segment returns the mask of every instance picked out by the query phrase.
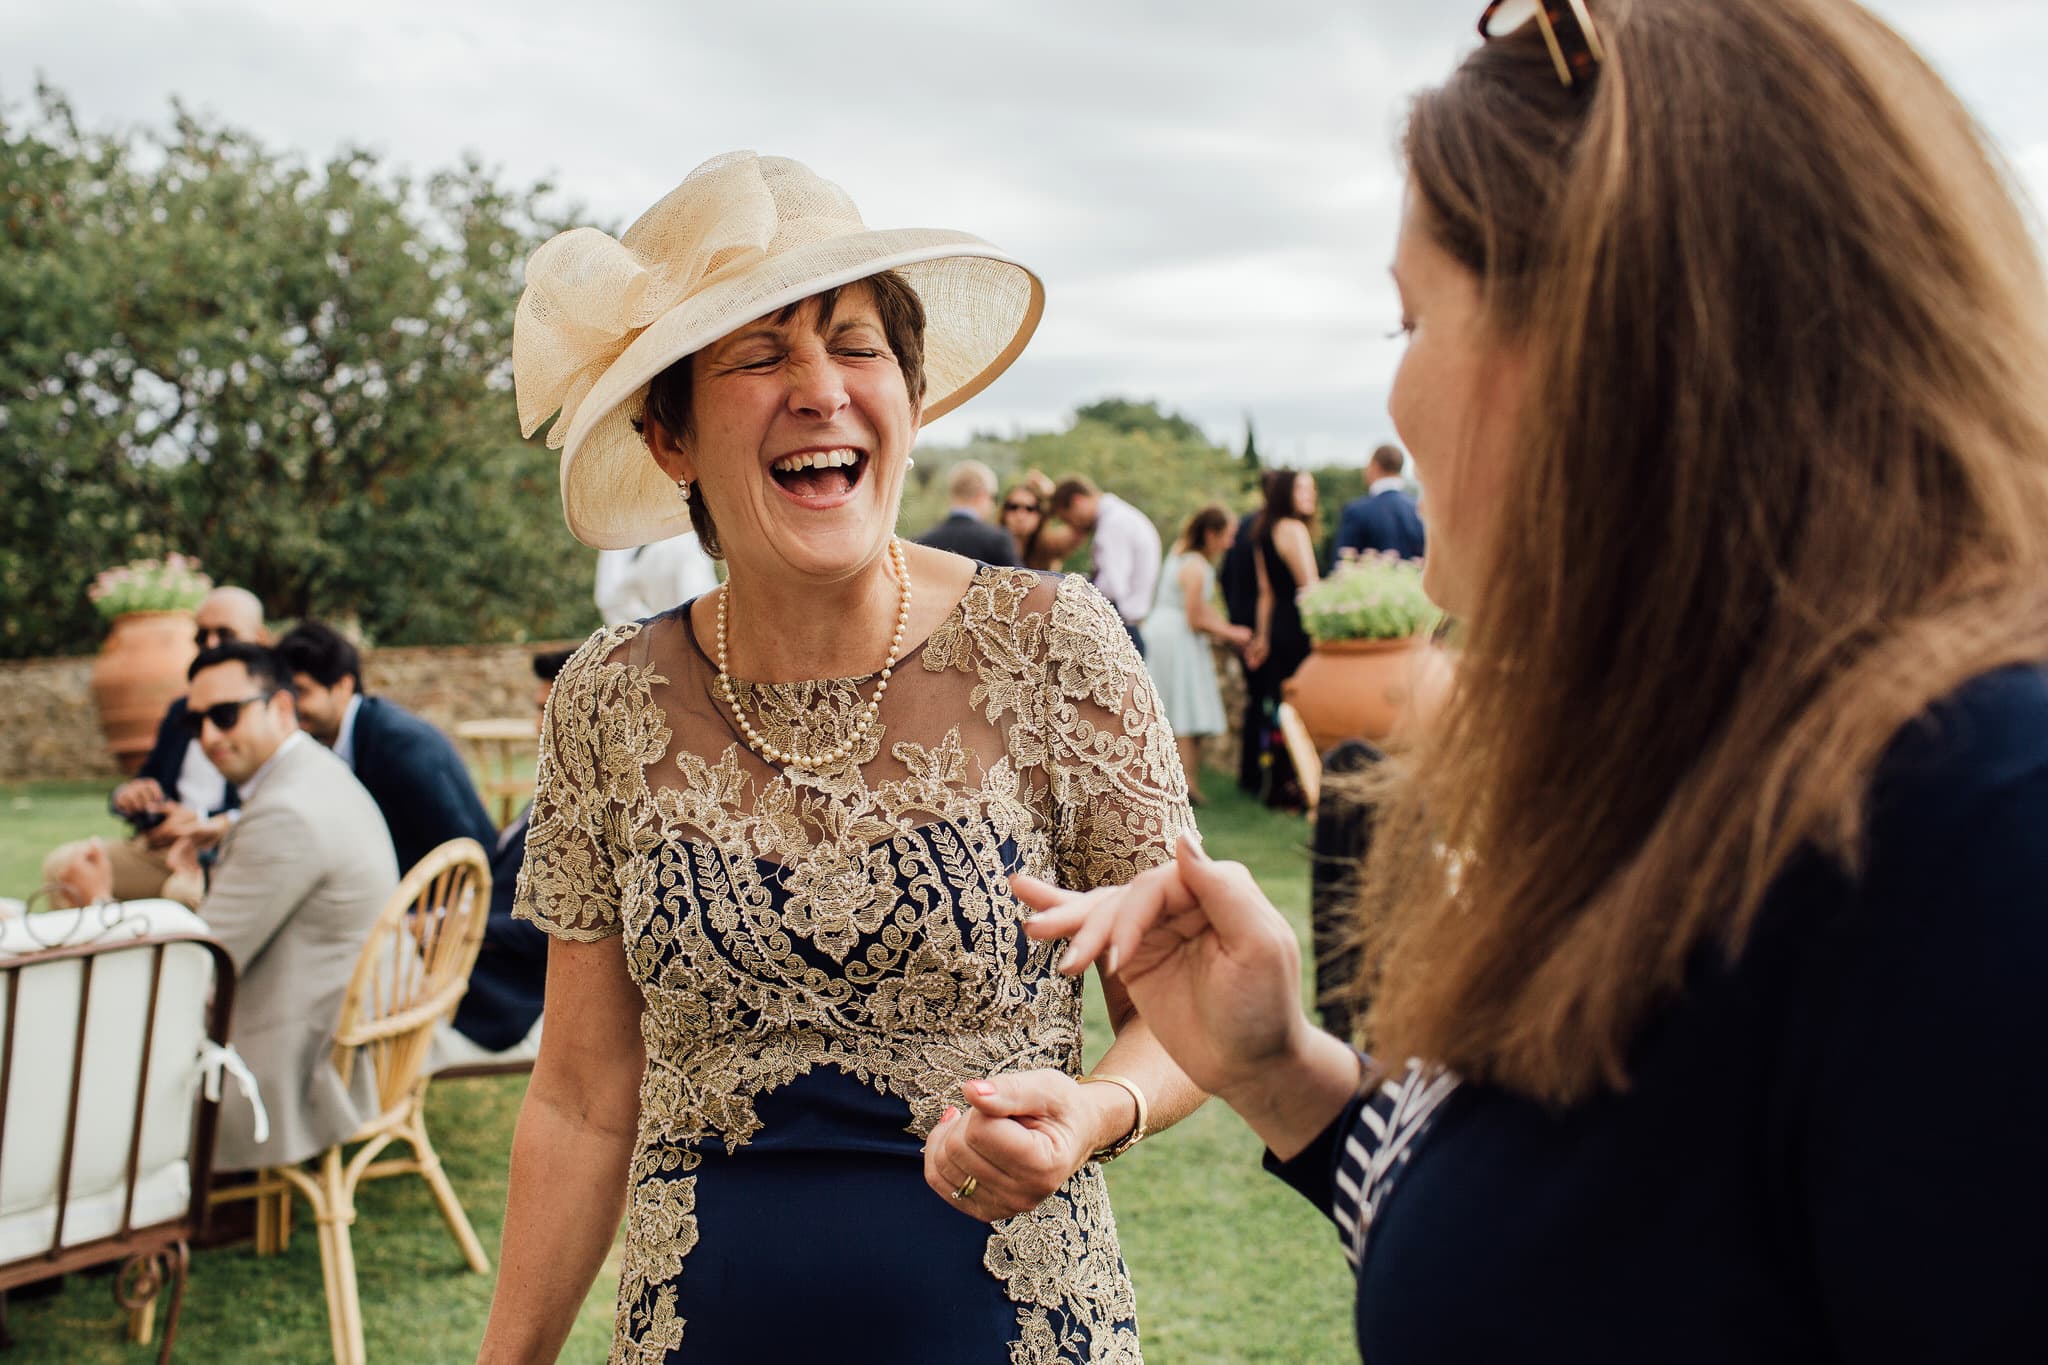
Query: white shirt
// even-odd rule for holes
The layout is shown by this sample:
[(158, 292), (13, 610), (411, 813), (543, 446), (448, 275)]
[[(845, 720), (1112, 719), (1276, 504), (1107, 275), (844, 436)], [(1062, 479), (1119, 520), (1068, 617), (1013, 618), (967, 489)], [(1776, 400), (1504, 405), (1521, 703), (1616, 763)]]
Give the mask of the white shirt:
[(1162, 561), (1161, 539), (1149, 518), (1130, 504), (1110, 493), (1100, 495), (1094, 536), (1095, 584), (1129, 625), (1140, 625), (1152, 606)]
[(634, 549), (599, 552), (594, 597), (607, 627), (656, 615), (717, 587), (716, 570), (693, 531), (670, 539)]
[(353, 730), (362, 698), (358, 695), (352, 697), (344, 713), (332, 751), (353, 769)]
[(1378, 495), (1383, 492), (1393, 490), (1397, 491), (1405, 490), (1406, 480), (1400, 475), (1379, 478), (1369, 484), (1367, 491), (1369, 497)]
[(219, 811), (225, 803), (228, 784), (226, 779), (205, 755), (198, 739), (189, 740), (179, 771), (173, 800), (198, 814), (206, 815)]
[(304, 732), (295, 730), (282, 741), (278, 748), (239, 788), (245, 804), (253, 800), (264, 780), (274, 767), (279, 757), (307, 738)]

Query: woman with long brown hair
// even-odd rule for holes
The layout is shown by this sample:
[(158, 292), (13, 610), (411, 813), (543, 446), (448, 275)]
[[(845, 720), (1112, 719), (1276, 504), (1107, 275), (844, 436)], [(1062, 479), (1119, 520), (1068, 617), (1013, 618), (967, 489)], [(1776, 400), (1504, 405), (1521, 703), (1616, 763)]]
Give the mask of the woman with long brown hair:
[(1242, 867), (1206, 861), (1193, 841), (1127, 891), (1080, 897), (1027, 883), (1035, 936), (1075, 935), (1068, 968), (1104, 959), (1185, 1072), (1249, 1120), (1279, 1171), (1333, 1215), (1358, 1276), (1358, 1343), (1374, 1362), (1571, 1358), (1575, 1361), (2020, 1360), (2048, 1350), (2040, 1136), (2048, 1124), (2048, 917), (2048, 287), (2024, 218), (1970, 115), (1907, 44), (1852, 0), (1496, 0), (1481, 22), (1489, 40), (1413, 108), (1406, 139), (1409, 193), (1394, 267), (1410, 341), (1389, 405), (1432, 501), (1429, 590), (1464, 623), (1456, 694), (1385, 792), (1363, 889), (1367, 1058), (1312, 1028), (1299, 1011), (1296, 941)]
[(1265, 747), (1264, 797), (1271, 805), (1298, 806), (1301, 789), (1277, 733), (1277, 708), (1286, 684), (1313, 649), (1297, 605), (1299, 593), (1320, 581), (1315, 554), (1317, 493), (1314, 477), (1306, 471), (1276, 467), (1260, 478), (1262, 505), (1251, 527), (1257, 591), (1253, 637), (1246, 649), (1248, 718), (1256, 714)]

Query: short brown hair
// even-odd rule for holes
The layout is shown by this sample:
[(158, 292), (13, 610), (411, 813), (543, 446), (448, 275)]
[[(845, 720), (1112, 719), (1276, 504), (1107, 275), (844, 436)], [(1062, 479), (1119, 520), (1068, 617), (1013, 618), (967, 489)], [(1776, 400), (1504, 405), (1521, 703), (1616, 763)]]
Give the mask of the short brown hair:
[(1424, 230), (1478, 277), (1489, 327), (1527, 361), (1529, 380), (1500, 502), (1547, 512), (1514, 519), (1486, 544), (1453, 697), (1380, 803), (1364, 889), (1371, 1046), (1556, 1104), (1625, 1084), (1631, 1047), (1696, 966), (1739, 952), (1768, 889), (1803, 849), (1856, 869), (1873, 771), (1900, 728), (1975, 675), (2048, 653), (2048, 403), (2047, 284), (2025, 220), (1969, 113), (1906, 42), (1852, 0), (1592, 0), (1609, 56), (1580, 88), (1560, 85), (1536, 24), (1485, 44), (1412, 108), (1407, 164)]
[[(841, 296), (848, 290), (865, 290), (874, 303), (887, 340), (901, 368), (912, 408), (920, 407), (926, 386), (923, 356), (926, 315), (920, 296), (902, 275), (892, 271), (879, 273), (792, 303), (774, 315), (778, 324), (785, 325), (809, 302), (817, 300), (820, 327), (830, 322)], [(656, 422), (680, 442), (693, 436), (693, 363), (696, 352), (673, 363), (650, 381), (640, 418), (634, 423), (644, 435), (647, 421)], [(723, 555), (712, 513), (703, 497), (692, 496), (689, 502), (689, 516), (705, 552), (715, 558)]]
[(1406, 456), (1399, 446), (1391, 444), (1382, 444), (1373, 452), (1371, 463), (1374, 468), (1389, 476), (1398, 476), (1405, 470)]
[(1062, 479), (1054, 486), (1049, 502), (1049, 510), (1059, 516), (1077, 499), (1083, 497), (1100, 497), (1100, 491), (1092, 481), (1085, 476), (1073, 475)]

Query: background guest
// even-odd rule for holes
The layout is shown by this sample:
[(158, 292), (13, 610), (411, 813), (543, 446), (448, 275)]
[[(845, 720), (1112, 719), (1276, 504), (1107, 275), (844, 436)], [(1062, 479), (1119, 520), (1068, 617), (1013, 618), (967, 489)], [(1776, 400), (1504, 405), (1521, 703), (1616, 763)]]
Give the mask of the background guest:
[[(159, 726), (155, 743), (135, 777), (117, 787), (110, 797), (110, 808), (137, 829), (134, 839), (104, 845), (113, 875), (113, 899), (130, 900), (160, 896), (170, 872), (165, 850), (179, 839), (192, 838), (199, 847), (210, 847), (224, 834), (239, 803), (239, 794), (207, 758), (186, 722), (186, 699), (174, 700)], [(235, 641), (267, 644), (270, 638), (261, 602), (245, 588), (223, 585), (208, 592), (195, 613), (195, 643), (200, 650)]]
[(1386, 444), (1376, 449), (1367, 468), (1367, 494), (1345, 504), (1340, 514), (1335, 546), (1339, 554), (1346, 550), (1390, 552), (1409, 559), (1423, 559), (1425, 550), (1425, 531), (1414, 497), (1408, 492), (1403, 474), (1407, 458), (1399, 446)]
[(647, 545), (627, 549), (599, 551), (596, 568), (594, 599), (607, 626), (629, 621), (645, 619), (716, 588), (717, 572), (694, 530)]
[[(257, 1080), (271, 1124), (266, 1142), (254, 1140), (254, 1110), (233, 1086), (222, 1102), (218, 1155), (222, 1169), (297, 1163), (349, 1136), (376, 1107), (371, 1067), (355, 1067), (353, 1088), (343, 1085), (331, 1059), (341, 1002), (371, 927), (399, 881), (392, 843), (375, 802), (342, 762), (300, 732), (289, 681), (271, 650), (236, 641), (202, 652), (191, 667), (189, 726), (216, 767), (243, 792), (243, 812), (224, 839), (198, 914), (229, 953), (236, 970), (234, 1043)], [(192, 845), (182, 840), (175, 848), (189, 861)]]
[(1018, 544), (1008, 531), (989, 522), (998, 483), (992, 471), (978, 460), (964, 459), (954, 465), (948, 480), (949, 509), (945, 517), (916, 538), (919, 543), (999, 567), (1015, 566), (1021, 562)]
[(1035, 469), (1029, 471), (1005, 496), (1002, 503), (1001, 523), (1018, 545), (1018, 562), (1027, 568), (1040, 571), (1056, 571), (1080, 539), (1070, 526), (1050, 519), (1049, 510), (1054, 484), (1048, 476)]
[[(1258, 620), (1258, 554), (1256, 531), (1263, 499), (1260, 506), (1238, 518), (1233, 539), (1218, 568), (1218, 585), (1228, 621), (1255, 633)], [(1247, 682), (1239, 734), (1238, 785), (1242, 791), (1256, 796), (1263, 793), (1267, 724), (1259, 694), (1250, 684), (1251, 660), (1248, 656), (1241, 660)]]
[[(492, 897), (483, 939), (465, 994), (452, 1020), (452, 1028), (485, 1054), (502, 1052), (524, 1041), (543, 1012), (548, 934), (530, 921), (514, 919), (512, 912), (517, 878), (524, 860), (532, 807), (531, 801), (496, 839), (491, 857)], [(532, 666), (536, 678), (535, 707), (543, 716), (554, 681), (574, 651), (564, 650), (533, 655)], [(445, 1053), (444, 1040), (437, 1037), (436, 1053)]]
[(1146, 622), (1147, 650), (1146, 661), (1177, 743), (1192, 802), (1200, 805), (1200, 737), (1223, 733), (1227, 728), (1210, 639), (1242, 649), (1252, 638), (1251, 630), (1228, 622), (1214, 604), (1215, 565), (1235, 536), (1233, 517), (1222, 504), (1209, 504), (1192, 515), (1163, 565), (1154, 606)]
[(1269, 804), (1292, 807), (1300, 802), (1299, 788), (1284, 748), (1275, 741), (1276, 713), (1284, 685), (1310, 653), (1312, 647), (1301, 621), (1297, 600), (1299, 592), (1319, 582), (1312, 527), (1317, 507), (1316, 483), (1310, 473), (1277, 468), (1266, 474), (1261, 485), (1266, 500), (1253, 525), (1254, 565), (1258, 579), (1257, 624), (1245, 657), (1252, 668), (1247, 687), (1257, 700), (1264, 746), (1265, 796)]
[(1115, 606), (1134, 645), (1143, 653), (1145, 647), (1141, 626), (1152, 605), (1161, 561), (1161, 546), (1158, 532), (1146, 515), (1116, 495), (1100, 491), (1088, 478), (1072, 475), (1057, 484), (1050, 504), (1052, 513), (1079, 532), (1094, 536), (1095, 586)]
[(458, 751), (442, 732), (389, 700), (363, 694), (359, 654), (354, 645), (326, 624), (308, 621), (297, 626), (280, 640), (276, 650), (298, 693), (298, 714), (305, 729), (346, 763), (382, 810), (403, 873), (442, 842), (459, 837), (473, 838), (488, 852), (498, 837)]

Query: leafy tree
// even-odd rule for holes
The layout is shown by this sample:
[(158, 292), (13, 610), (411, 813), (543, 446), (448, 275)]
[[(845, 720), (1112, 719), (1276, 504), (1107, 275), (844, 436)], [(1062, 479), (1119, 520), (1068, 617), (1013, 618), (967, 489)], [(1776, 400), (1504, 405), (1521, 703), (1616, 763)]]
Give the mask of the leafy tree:
[(1248, 475), (1255, 478), (1263, 467), (1263, 461), (1257, 446), (1255, 431), (1251, 417), (1247, 413), (1246, 422), (1246, 438), (1241, 457), (1241, 461)]
[(510, 392), (510, 331), (526, 254), (557, 227), (540, 209), (548, 187), (504, 188), (475, 161), (416, 183), (383, 168), (371, 152), (345, 149), (316, 171), (174, 105), (170, 128), (127, 139), (84, 131), (59, 92), (39, 86), (31, 113), (0, 107), (0, 463), (11, 493), (0, 505), (0, 656), (89, 650), (100, 635), (83, 590), (97, 569), (171, 549), (198, 556), (215, 578), (251, 587), (280, 618), (314, 615), (355, 619), (368, 637), (385, 644), (574, 636), (595, 622), (588, 596), (592, 556), (566, 534), (556, 502), (553, 453), (519, 438)]

